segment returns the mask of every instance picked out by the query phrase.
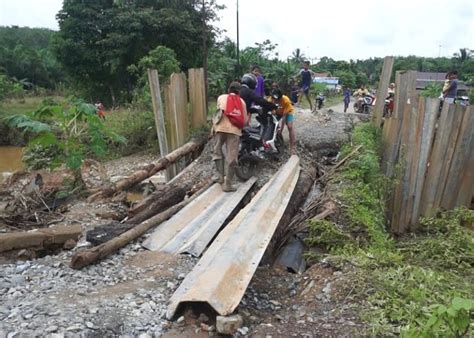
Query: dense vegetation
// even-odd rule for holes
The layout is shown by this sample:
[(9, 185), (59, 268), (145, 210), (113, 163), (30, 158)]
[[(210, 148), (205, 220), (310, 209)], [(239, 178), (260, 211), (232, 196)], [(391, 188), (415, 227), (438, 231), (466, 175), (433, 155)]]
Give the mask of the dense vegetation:
[[(292, 79), (305, 59), (309, 56), (296, 49), (290, 57), (282, 59), (278, 52), (278, 46), (267, 40), (242, 50), (238, 63), (235, 43), (229, 39), (220, 37), (217, 20), (219, 9), (214, 0), (206, 0), (203, 9), (201, 0), (107, 0), (91, 1), (70, 0), (64, 1), (62, 10), (57, 14), (60, 32), (36, 28), (0, 27), (0, 98), (16, 93), (13, 84), (19, 84), (24, 89), (40, 88), (53, 89), (63, 88), (64, 82), (74, 95), (80, 95), (91, 101), (99, 100), (105, 103), (120, 104), (132, 102), (136, 97), (136, 88), (143, 85), (143, 59), (153, 54), (155, 59), (164, 60), (156, 53), (161, 53), (159, 47), (171, 49), (173, 54), (166, 52), (162, 55), (168, 58), (182, 70), (203, 65), (205, 52), (204, 40), (208, 50), (209, 95), (214, 97), (223, 92), (230, 81), (238, 78), (254, 64), (260, 65), (266, 78), (279, 82), (284, 91), (289, 91)], [(383, 60), (379, 58), (343, 61), (323, 56), (311, 68), (317, 72), (325, 72), (340, 77), (342, 84), (353, 88), (361, 84), (375, 85), (380, 75)], [(474, 84), (474, 60), (471, 49), (463, 48), (452, 57), (426, 58), (411, 56), (396, 58), (394, 70), (413, 70), (433, 72), (444, 72), (455, 69), (459, 71), (461, 80)]]
[(421, 231), (395, 241), (385, 229), (385, 200), (394, 182), (381, 175), (379, 154), (380, 132), (370, 124), (362, 124), (355, 128), (351, 144), (344, 147), (343, 154), (347, 154), (356, 146), (363, 145), (359, 155), (348, 161), (341, 171), (329, 182), (329, 190), (340, 202), (342, 214), (336, 223), (327, 221), (312, 221), (308, 243), (327, 249), (326, 259), (336, 266), (347, 267), (355, 299), (363, 303), (362, 319), (368, 326), (371, 335), (389, 335), (400, 334), (406, 337), (453, 337), (470, 336), (474, 317), (474, 234), (467, 226), (474, 221), (474, 210), (460, 209), (443, 213), (437, 218), (421, 220)]
[[(278, 82), (283, 91), (288, 93), (303, 60), (310, 57), (297, 49), (285, 60), (278, 53), (278, 46), (269, 40), (257, 43), (240, 51), (240, 59), (238, 63), (235, 42), (220, 35), (218, 17), (220, 7), (212, 0), (196, 0), (101, 0), (95, 1), (67, 0), (57, 15), (60, 29), (57, 33), (48, 29), (17, 27), (0, 27), (0, 130), (3, 135), (13, 135), (4, 122), (3, 117), (16, 113), (18, 109), (4, 100), (10, 98), (17, 98), (22, 110), (27, 110), (23, 100), (32, 101), (27, 97), (56, 95), (81, 97), (89, 103), (102, 102), (108, 107), (121, 107), (123, 112), (132, 112), (127, 117), (125, 113), (116, 121), (131, 121), (136, 114), (146, 114), (147, 123), (151, 121), (151, 108), (146, 73), (148, 67), (158, 68), (161, 82), (166, 82), (172, 72), (203, 66), (207, 49), (209, 96), (211, 101), (225, 90), (229, 82), (238, 78), (256, 64), (260, 66), (266, 79)], [(362, 84), (376, 85), (382, 66), (382, 58), (342, 61), (323, 56), (312, 66), (312, 70), (340, 77), (341, 83), (352, 88)], [(453, 69), (459, 70), (461, 79), (474, 84), (474, 58), (471, 50), (464, 48), (451, 58), (424, 58), (413, 56), (396, 58), (394, 70), (409, 69), (444, 72)], [(126, 148), (143, 147), (151, 138), (151, 132), (145, 139), (127, 132), (127, 128), (116, 125), (120, 132), (126, 131), (129, 136), (141, 141), (139, 145), (131, 144)], [(21, 144), (21, 139), (8, 141), (8, 136), (6, 141), (0, 138), (2, 144)], [(320, 91), (325, 87), (316, 85), (313, 91)]]
[(7, 89), (1, 89), (2, 85), (6, 87), (8, 83), (21, 85), (22, 88), (31, 90), (39, 87), (49, 89), (57, 89), (64, 80), (64, 72), (57, 60), (51, 48), (51, 43), (56, 32), (48, 29), (21, 27), (11, 26), (13, 27), (0, 27), (0, 77), (3, 73), (4, 78), (0, 78), (0, 100)]

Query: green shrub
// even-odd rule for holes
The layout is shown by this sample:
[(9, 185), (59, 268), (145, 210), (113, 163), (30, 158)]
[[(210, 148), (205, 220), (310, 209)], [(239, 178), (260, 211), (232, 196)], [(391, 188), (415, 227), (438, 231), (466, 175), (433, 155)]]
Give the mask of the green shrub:
[(30, 165), (34, 167), (39, 167), (48, 162), (49, 168), (55, 168), (63, 164), (72, 169), (78, 169), (85, 157), (92, 154), (98, 157), (103, 157), (107, 152), (107, 146), (109, 142), (125, 143), (125, 139), (112, 131), (104, 125), (103, 121), (98, 117), (94, 106), (76, 98), (72, 98), (63, 102), (45, 101), (38, 109), (31, 113), (23, 115), (15, 115), (5, 118), (10, 127), (18, 129), (34, 137), (29, 141), (27, 153), (45, 154), (46, 160), (37, 155), (37, 161)]

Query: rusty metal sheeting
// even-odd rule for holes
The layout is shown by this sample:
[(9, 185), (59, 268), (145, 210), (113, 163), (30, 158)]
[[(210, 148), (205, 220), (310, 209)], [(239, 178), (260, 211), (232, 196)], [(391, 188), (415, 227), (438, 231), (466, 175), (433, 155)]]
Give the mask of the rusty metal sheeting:
[(143, 246), (149, 250), (166, 252), (171, 254), (188, 253), (198, 258), (215, 236), (226, 220), (236, 208), (241, 201), (255, 183), (257, 178), (252, 178), (247, 181), (237, 186), (238, 190), (233, 193), (227, 193), (223, 192), (219, 184), (215, 184), (204, 193), (169, 220), (156, 229), (154, 233), (144, 242)]
[(247, 206), (239, 212), (236, 216), (222, 231), (194, 268), (187, 276), (171, 298), (167, 312), (167, 318), (172, 319), (181, 303), (206, 303), (221, 315), (231, 314), (238, 305), (245, 291), (286, 208), (298, 179), (300, 170), (298, 157), (294, 154), (285, 164), (257, 194)]

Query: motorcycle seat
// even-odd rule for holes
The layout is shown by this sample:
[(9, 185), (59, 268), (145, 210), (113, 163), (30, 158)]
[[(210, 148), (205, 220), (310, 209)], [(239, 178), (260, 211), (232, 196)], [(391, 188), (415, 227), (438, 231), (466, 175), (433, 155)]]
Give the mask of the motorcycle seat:
[(258, 128), (248, 127), (244, 127), (243, 131), (249, 133), (258, 134), (260, 133), (260, 129)]

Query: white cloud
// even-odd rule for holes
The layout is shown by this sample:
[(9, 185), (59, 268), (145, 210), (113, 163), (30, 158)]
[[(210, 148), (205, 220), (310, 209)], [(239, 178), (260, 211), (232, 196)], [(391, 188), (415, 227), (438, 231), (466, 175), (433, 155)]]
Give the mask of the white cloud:
[[(442, 55), (449, 56), (461, 47), (474, 48), (474, 1), (468, 0), (435, 1), (431, 0), (376, 0), (352, 1), (280, 0), (266, 1), (256, 0), (239, 0), (240, 28), (241, 47), (251, 46), (268, 38), (279, 45), (280, 56), (289, 56), (295, 48), (299, 48), (309, 57), (329, 56), (338, 59), (352, 59), (391, 55), (403, 55), (438, 56), (440, 44)], [(235, 40), (236, 32), (236, 0), (221, 0), (228, 8), (222, 12), (220, 27), (226, 29), (230, 37)]]
[(54, 29), (57, 30), (58, 26), (55, 17), (57, 13), (62, 7), (62, 0), (0, 0), (0, 25), (5, 26), (15, 25), (20, 26), (38, 27)]
[[(441, 55), (450, 56), (461, 47), (474, 48), (474, 0), (369, 0), (359, 1), (337, 0), (239, 0), (240, 10), (240, 43), (242, 48), (267, 39), (277, 44), (280, 57), (285, 57), (298, 47), (310, 58), (329, 56), (336, 59), (352, 59), (391, 55), (403, 55), (438, 56), (441, 46)], [(0, 25), (15, 25), (58, 29), (55, 15), (62, 7), (62, 0), (0, 0)], [(221, 19), (218, 25), (227, 31), (226, 35), (235, 41), (236, 33), (236, 0), (217, 0), (228, 7), (221, 14)]]

